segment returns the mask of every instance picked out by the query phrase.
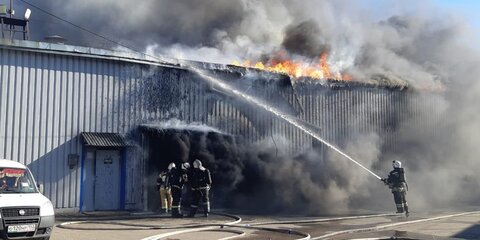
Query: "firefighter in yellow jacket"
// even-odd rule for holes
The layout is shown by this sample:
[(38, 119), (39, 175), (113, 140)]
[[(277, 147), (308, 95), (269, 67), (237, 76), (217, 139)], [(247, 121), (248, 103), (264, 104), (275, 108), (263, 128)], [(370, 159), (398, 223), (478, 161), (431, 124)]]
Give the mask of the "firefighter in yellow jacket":
[[(172, 196), (170, 187), (167, 184), (167, 171), (163, 171), (158, 175), (157, 182), (157, 190), (159, 190), (162, 210), (163, 213), (167, 213), (171, 211), (172, 207)], [(170, 171), (171, 167), (167, 170)]]

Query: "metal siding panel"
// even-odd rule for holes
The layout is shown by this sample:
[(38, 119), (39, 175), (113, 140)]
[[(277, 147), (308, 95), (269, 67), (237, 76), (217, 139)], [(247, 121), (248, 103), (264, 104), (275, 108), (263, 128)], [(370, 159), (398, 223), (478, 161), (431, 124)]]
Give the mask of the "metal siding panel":
[[(5, 97), (7, 93), (7, 89), (6, 87), (8, 82), (8, 78), (6, 72), (7, 72), (6, 55), (6, 50), (4, 49), (0, 49), (0, 111), (1, 113), (5, 113), (6, 109), (6, 101)], [(5, 124), (6, 118), (6, 114), (0, 114), (0, 156), (5, 159), (5, 149), (6, 133), (7, 132), (3, 131)]]
[(34, 143), (36, 138), (35, 133), (35, 122), (36, 117), (34, 116), (36, 107), (35, 102), (36, 93), (35, 84), (36, 84), (35, 77), (36, 77), (35, 70), (35, 56), (33, 53), (29, 53), (27, 57), (28, 57), (28, 65), (27, 63), (28, 69), (28, 83), (26, 87), (27, 89), (27, 97), (25, 107), (26, 105), (26, 136), (23, 144), (25, 144), (26, 148), (24, 152), (24, 157), (26, 164), (32, 167), (33, 158), (33, 154), (35, 150)]
[(95, 103), (95, 109), (94, 122), (95, 128), (94, 128), (96, 132), (100, 132), (103, 131), (102, 117), (103, 109), (103, 100), (104, 96), (103, 85), (104, 84), (103, 77), (101, 60), (95, 60), (94, 71), (95, 75), (94, 78), (94, 82), (93, 86), (95, 90), (95, 95), (93, 99), (94, 99)]
[(10, 59), (9, 50), (2, 50), (2, 79), (4, 79), (2, 83), (2, 98), (1, 109), (4, 114), (0, 114), (1, 119), (1, 123), (0, 127), (3, 129), (2, 134), (3, 132), (2, 145), (2, 152), (3, 158), (8, 158), (7, 153), (8, 131), (8, 123), (9, 119), (8, 114), (8, 101), (10, 89), (9, 90), (10, 83), (11, 85), (9, 70), (10, 72), (10, 62), (9, 64)]
[(62, 144), (64, 125), (64, 121), (63, 117), (65, 110), (63, 109), (65, 105), (65, 99), (64, 101), (65, 92), (64, 88), (66, 84), (63, 80), (64, 74), (63, 68), (64, 66), (64, 56), (60, 57), (55, 57), (55, 75), (56, 89), (54, 90), (55, 94), (55, 100), (56, 104), (55, 109), (55, 115), (54, 120), (52, 124), (52, 148), (50, 149), (53, 154), (52, 162), (54, 163), (55, 169), (54, 173), (53, 183), (55, 187), (55, 199), (54, 203), (56, 207), (64, 207), (61, 205), (62, 201), (62, 195), (61, 190), (63, 190), (62, 165), (61, 159), (63, 158), (64, 145)]
[[(92, 103), (92, 98), (93, 90), (92, 86), (93, 72), (92, 70), (93, 66), (93, 62), (91, 59), (90, 61), (82, 60), (82, 65), (85, 72), (84, 77), (80, 79), (80, 89), (81, 93), (79, 95), (80, 101), (79, 112), (80, 110), (79, 119), (79, 128), (78, 132), (83, 131), (93, 131), (92, 127), (93, 125), (92, 117), (93, 117), (94, 109)], [(80, 154), (83, 151), (79, 150)]]
[(116, 105), (118, 98), (117, 100), (118, 95), (117, 90), (119, 84), (117, 83), (118, 79), (118, 77), (116, 69), (116, 64), (111, 62), (110, 66), (110, 70), (111, 88), (111, 97), (110, 102), (112, 111), (111, 116), (112, 120), (111, 127), (109, 132), (114, 132), (118, 131), (118, 120), (117, 122), (118, 117), (117, 104)]
[(48, 59), (46, 68), (45, 68), (48, 73), (47, 81), (48, 83), (46, 95), (47, 101), (46, 108), (46, 112), (47, 116), (45, 124), (45, 132), (44, 161), (46, 162), (45, 167), (44, 173), (46, 177), (44, 180), (48, 182), (45, 185), (45, 192), (47, 196), (50, 200), (55, 200), (55, 196), (53, 193), (53, 185), (52, 172), (54, 169), (54, 165), (51, 158), (51, 154), (48, 154), (52, 148), (52, 129), (51, 125), (55, 122), (53, 118), (55, 110), (55, 82), (54, 59), (49, 55), (47, 55)]
[(121, 103), (119, 106), (119, 118), (121, 123), (119, 126), (119, 132), (126, 133), (127, 131), (126, 117), (127, 97), (126, 87), (127, 85), (126, 71), (125, 70), (127, 66), (125, 65), (127, 64), (122, 64), (119, 68), (120, 73), (119, 74), (119, 98), (121, 99)]
[(105, 88), (104, 102), (103, 103), (105, 107), (103, 112), (102, 113), (102, 122), (105, 122), (106, 124), (103, 129), (103, 131), (109, 132), (113, 131), (112, 130), (113, 125), (111, 116), (113, 112), (112, 104), (111, 103), (113, 94), (112, 87), (112, 82), (111, 71), (110, 62), (106, 61), (102, 61), (104, 72), (103, 74), (105, 83), (103, 87)]
[(15, 148), (17, 152), (16, 157), (17, 161), (23, 164), (26, 164), (25, 153), (26, 149), (26, 145), (24, 144), (26, 136), (27, 120), (26, 121), (27, 111), (27, 107), (23, 107), (27, 104), (28, 75), (28, 70), (26, 53), (20, 53), (19, 60), (17, 68), (17, 81), (20, 81), (17, 91), (18, 91), (18, 102), (16, 102), (16, 107), (19, 113), (18, 121), (18, 125), (17, 138), (15, 144)]
[[(4, 76), (5, 72), (4, 68), (5, 68), (6, 64), (5, 63), (5, 49), (0, 49), (0, 112), (4, 113), (5, 108), (4, 105), (5, 102), (4, 97), (7, 93), (4, 93), (5, 89), (5, 85), (7, 81), (8, 78)], [(4, 123), (6, 118), (5, 114), (0, 114), (0, 130), (0, 142), (0, 157), (4, 157), (4, 146), (6, 134), (3, 130)]]
[(38, 146), (37, 153), (37, 158), (36, 162), (38, 163), (37, 174), (38, 174), (37, 181), (45, 183), (46, 179), (45, 169), (46, 163), (40, 165), (39, 160), (43, 158), (45, 147), (46, 140), (45, 135), (45, 126), (47, 115), (46, 107), (47, 105), (47, 97), (46, 90), (48, 82), (48, 73), (45, 69), (45, 65), (46, 59), (45, 55), (38, 55), (37, 68), (38, 83), (39, 87), (38, 96), (39, 109), (38, 116), (38, 137), (39, 135), (37, 146)]
[(41, 119), (41, 112), (40, 108), (41, 104), (41, 91), (42, 87), (41, 76), (41, 69), (39, 66), (40, 59), (40, 55), (35, 53), (32, 57), (33, 59), (32, 70), (33, 74), (32, 82), (33, 87), (32, 92), (33, 90), (33, 96), (30, 103), (33, 110), (32, 115), (30, 115), (30, 119), (33, 124), (31, 144), (32, 150), (30, 158), (34, 167), (32, 169), (35, 173), (35, 177), (38, 178), (39, 170), (39, 164), (35, 161), (39, 156), (39, 141), (41, 137), (40, 129)]
[(83, 130), (90, 131), (96, 131), (97, 123), (96, 125), (97, 107), (97, 95), (98, 89), (96, 83), (97, 74), (96, 73), (96, 62), (96, 60), (89, 61), (89, 68), (88, 68), (90, 72), (89, 78), (87, 82), (88, 89), (86, 94), (85, 97), (85, 101), (89, 109), (88, 113), (86, 113), (90, 116), (88, 119), (88, 127), (87, 127)]
[[(83, 61), (78, 58), (72, 58), (70, 63), (74, 66), (70, 69), (74, 70), (73, 76), (72, 91), (72, 104), (71, 108), (72, 112), (72, 125), (70, 133), (70, 139), (72, 139), (70, 146), (70, 153), (80, 155), (81, 151), (79, 139), (78, 135), (80, 130), (84, 128), (83, 124), (85, 117), (84, 105), (82, 107), (83, 100), (81, 97), (85, 90), (85, 61)], [(73, 207), (77, 206), (76, 204), (77, 188), (79, 185), (79, 181), (78, 176), (79, 172), (79, 167), (77, 166), (73, 169), (68, 171), (68, 177), (69, 182), (67, 195), (68, 201), (65, 203), (66, 207)], [(84, 116), (82, 119), (80, 116)], [(79, 159), (83, 159), (80, 156)]]
[(6, 135), (5, 144), (5, 152), (4, 154), (6, 159), (12, 159), (11, 142), (12, 142), (13, 128), (12, 123), (15, 119), (14, 113), (12, 110), (12, 102), (14, 101), (13, 96), (15, 93), (14, 85), (16, 81), (16, 79), (14, 75), (15, 71), (15, 62), (11, 63), (12, 59), (14, 60), (15, 56), (10, 56), (11, 52), (9, 49), (8, 54), (9, 56), (8, 61), (9, 61), (7, 66), (8, 70), (7, 74), (9, 80), (7, 85), (6, 104), (6, 108), (5, 115), (9, 117), (7, 117), (5, 123), (5, 131)]
[(11, 130), (10, 149), (10, 154), (9, 158), (14, 160), (19, 161), (17, 154), (18, 154), (17, 143), (19, 135), (20, 111), (18, 105), (20, 94), (18, 90), (22, 81), (22, 79), (18, 77), (21, 76), (21, 71), (19, 75), (19, 72), (20, 66), (18, 66), (19, 58), (18, 54), (14, 54), (14, 60), (12, 68), (12, 78), (14, 82), (12, 90), (12, 97), (10, 102), (11, 106), (11, 114), (12, 118), (11, 125)]
[(64, 138), (63, 142), (64, 148), (64, 154), (60, 160), (63, 166), (62, 171), (63, 187), (61, 188), (62, 194), (62, 207), (69, 207), (69, 200), (71, 185), (71, 176), (70, 171), (67, 165), (68, 154), (74, 153), (73, 151), (72, 132), (76, 129), (74, 114), (74, 108), (76, 100), (74, 91), (75, 79), (78, 78), (78, 64), (73, 65), (74, 57), (66, 57), (64, 64), (66, 71), (64, 74), (65, 79), (61, 79), (66, 82), (65, 91), (65, 111), (63, 115), (65, 119)]

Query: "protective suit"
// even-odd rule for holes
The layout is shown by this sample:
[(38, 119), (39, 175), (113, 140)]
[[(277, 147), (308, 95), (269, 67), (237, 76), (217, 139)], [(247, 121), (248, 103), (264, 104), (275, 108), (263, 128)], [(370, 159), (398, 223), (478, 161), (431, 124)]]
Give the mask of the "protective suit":
[(393, 170), (389, 174), (387, 178), (381, 179), (391, 190), (393, 194), (397, 210), (397, 213), (405, 213), (407, 217), (409, 214), (408, 206), (406, 198), (406, 193), (408, 190), (408, 186), (406, 182), (405, 173), (404, 168), (401, 167), (401, 161), (393, 161)]
[(167, 212), (171, 211), (172, 205), (172, 198), (170, 186), (167, 186), (167, 178), (168, 172), (164, 171), (159, 174), (156, 183), (157, 181), (157, 190), (158, 190), (160, 194), (160, 198), (162, 210), (162, 212), (168, 213)]
[(169, 186), (171, 190), (172, 198), (172, 217), (177, 218), (181, 218), (182, 216), (180, 206), (182, 194), (182, 189), (184, 182), (183, 177), (183, 173), (181, 169), (177, 169), (174, 163), (169, 164), (169, 170), (167, 178), (167, 186)]
[(201, 198), (204, 210), (204, 216), (207, 217), (210, 211), (209, 192), (212, 183), (210, 171), (201, 165), (203, 164), (198, 159), (193, 162), (193, 168), (190, 179), (189, 179), (192, 190), (192, 198), (190, 214), (187, 216), (194, 217), (199, 207), (200, 200)]

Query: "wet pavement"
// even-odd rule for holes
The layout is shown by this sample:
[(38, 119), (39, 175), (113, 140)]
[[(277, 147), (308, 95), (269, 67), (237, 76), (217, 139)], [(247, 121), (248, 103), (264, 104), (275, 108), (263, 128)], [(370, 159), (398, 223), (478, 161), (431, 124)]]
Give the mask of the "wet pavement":
[[(227, 239), (231, 237), (238, 239), (263, 239), (267, 240), (274, 239), (299, 239), (303, 237), (295, 232), (306, 233), (315, 239), (328, 234), (334, 234), (326, 239), (363, 239), (367, 238), (382, 239), (427, 239), (480, 239), (480, 212), (461, 216), (456, 216), (428, 221), (423, 221), (424, 219), (455, 214), (459, 212), (437, 213), (414, 213), (408, 218), (402, 215), (379, 216), (356, 219), (334, 219), (330, 217), (270, 216), (256, 216), (252, 215), (242, 216), (243, 221), (237, 224), (238, 227), (218, 226), (227, 223), (232, 223), (234, 219), (224, 216), (211, 215), (207, 218), (201, 217), (190, 219), (173, 219), (166, 215), (130, 213), (126, 212), (104, 213), (100, 213), (65, 215), (57, 215), (57, 224), (68, 223), (62, 227), (56, 226), (52, 235), (52, 240), (103, 239), (107, 240), (112, 239), (157, 239), (162, 236), (166, 239)], [(336, 234), (342, 230), (344, 234)], [(198, 231), (200, 227), (204, 231)], [(73, 221), (77, 223), (68, 224)], [(396, 225), (391, 227), (384, 226)], [(378, 230), (374, 229), (379, 226)]]

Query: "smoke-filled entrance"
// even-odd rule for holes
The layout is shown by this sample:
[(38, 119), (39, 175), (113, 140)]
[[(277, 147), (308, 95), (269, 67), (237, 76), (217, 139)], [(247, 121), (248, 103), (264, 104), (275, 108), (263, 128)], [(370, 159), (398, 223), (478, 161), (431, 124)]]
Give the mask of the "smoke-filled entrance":
[[(218, 193), (227, 186), (233, 184), (235, 176), (228, 177), (225, 173), (230, 171), (226, 164), (218, 163), (223, 160), (230, 162), (235, 158), (236, 152), (224, 148), (227, 146), (236, 144), (232, 136), (218, 132), (213, 129), (205, 128), (188, 127), (182, 128), (167, 128), (151, 126), (143, 126), (143, 130), (147, 146), (147, 165), (146, 173), (148, 186), (147, 189), (147, 209), (155, 211), (160, 210), (160, 205), (159, 194), (156, 188), (156, 178), (161, 171), (165, 171), (170, 163), (174, 162), (178, 169), (185, 162), (191, 163), (196, 159), (201, 160), (205, 167), (209, 169), (212, 173), (212, 177), (215, 187), (212, 191), (211, 195), (212, 199), (216, 199), (216, 193)], [(182, 206), (188, 206), (190, 200), (187, 193), (183, 195)], [(184, 187), (184, 192), (188, 189)]]

